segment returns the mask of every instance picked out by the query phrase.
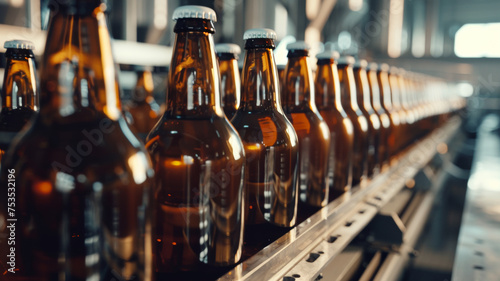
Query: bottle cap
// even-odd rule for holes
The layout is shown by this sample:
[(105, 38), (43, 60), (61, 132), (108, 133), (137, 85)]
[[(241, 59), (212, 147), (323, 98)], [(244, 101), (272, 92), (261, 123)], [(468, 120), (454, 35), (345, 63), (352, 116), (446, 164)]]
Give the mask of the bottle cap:
[(327, 50), (317, 54), (316, 57), (318, 59), (332, 59), (337, 60), (340, 56), (339, 52), (332, 50)]
[(287, 50), (307, 50), (307, 51), (311, 49), (311, 46), (307, 43), (304, 41), (295, 41), (297, 42), (290, 43), (286, 46)]
[(276, 40), (277, 38), (276, 32), (274, 30), (265, 28), (257, 28), (253, 29), (250, 29), (246, 31), (245, 31), (243, 39), (245, 40), (250, 39), (260, 39), (258, 38), (267, 39), (271, 39)]
[(381, 65), (380, 63), (378, 70), (381, 71), (388, 72), (390, 68), (388, 64), (384, 63), (382, 63)]
[(378, 64), (374, 62), (370, 62), (367, 68), (367, 69), (371, 71), (372, 70), (373, 70), (377, 71), (378, 69)]
[(240, 49), (239, 45), (230, 43), (220, 43), (222, 44), (217, 44), (215, 45), (215, 49), (216, 53), (226, 53), (235, 54), (237, 55), (241, 53), (241, 47)]
[(11, 41), (6, 41), (4, 44), (4, 48), (8, 49), (10, 48), (17, 49), (21, 49), (34, 50), (34, 45), (31, 41), (25, 40), (9, 40)]
[(366, 69), (368, 65), (368, 62), (366, 60), (362, 59), (358, 59), (354, 64), (354, 68), (359, 68)]
[(214, 22), (218, 21), (217, 20), (216, 14), (214, 10), (210, 8), (202, 6), (192, 5), (185, 5), (187, 6), (182, 6), (175, 9), (172, 16), (173, 20), (181, 19), (186, 18), (194, 18), (210, 20)]
[(340, 57), (337, 61), (339, 65), (351, 65), (355, 63), (355, 58), (351, 56), (344, 56)]
[(399, 68), (395, 67), (396, 66), (391, 66), (389, 70), (389, 73), (392, 74), (399, 74)]

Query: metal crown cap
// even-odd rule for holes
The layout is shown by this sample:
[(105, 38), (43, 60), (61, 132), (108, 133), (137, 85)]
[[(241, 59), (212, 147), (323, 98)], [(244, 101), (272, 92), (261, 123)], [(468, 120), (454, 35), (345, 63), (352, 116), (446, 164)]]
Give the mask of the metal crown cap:
[(204, 6), (190, 5), (185, 5), (187, 6), (182, 6), (175, 9), (172, 16), (173, 20), (181, 19), (186, 18), (194, 18), (210, 20), (214, 22), (218, 21), (217, 20), (216, 12), (212, 9)]
[(311, 49), (311, 46), (307, 43), (304, 41), (295, 41), (297, 42), (290, 43), (286, 46), (287, 50), (307, 50), (307, 51)]
[(377, 70), (381, 71), (388, 72), (390, 68), (388, 64), (384, 63), (383, 63), (379, 65), (379, 69)]
[(339, 65), (351, 65), (355, 63), (355, 58), (351, 56), (344, 56), (340, 57), (337, 61)]
[(327, 50), (317, 54), (316, 57), (318, 59), (332, 59), (337, 60), (340, 56), (339, 52), (332, 50)]
[(243, 38), (244, 40), (251, 39), (271, 39), (276, 40), (277, 38), (276, 32), (274, 30), (266, 28), (256, 28), (254, 29), (250, 29), (246, 31), (245, 32)]
[(11, 41), (6, 41), (4, 44), (4, 48), (9, 49), (11, 48), (16, 49), (22, 49), (33, 50), (35, 49), (34, 46), (33, 42), (26, 40), (9, 40)]
[(230, 43), (220, 43), (222, 44), (217, 44), (215, 45), (215, 49), (216, 53), (226, 53), (235, 54), (237, 55), (241, 53), (241, 49), (239, 45)]
[(374, 62), (373, 62), (369, 63), (369, 64), (367, 68), (369, 70), (376, 70), (374, 71), (378, 70), (378, 64)]
[(355, 64), (354, 62), (354, 66), (355, 68), (359, 68), (366, 69), (368, 66), (368, 62), (366, 60), (362, 59), (358, 60), (356, 60)]
[(392, 66), (391, 66), (389, 70), (389, 73), (392, 74), (399, 74), (400, 69), (398, 67)]

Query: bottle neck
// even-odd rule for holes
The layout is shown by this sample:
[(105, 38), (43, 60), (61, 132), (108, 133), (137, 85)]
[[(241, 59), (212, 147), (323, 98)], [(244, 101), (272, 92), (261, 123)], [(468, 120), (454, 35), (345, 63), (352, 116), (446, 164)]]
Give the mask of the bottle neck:
[(110, 38), (103, 9), (99, 5), (88, 15), (57, 13), (52, 17), (48, 31), (46, 47), (42, 63), (43, 67), (41, 82), (40, 106), (41, 112), (40, 116), (48, 122), (74, 122), (91, 121), (104, 115), (113, 120), (117, 120), (121, 115), (121, 106), (119, 96), (120, 91), (117, 76), (117, 72), (113, 58)]
[(340, 65), (338, 71), (341, 90), (341, 100), (343, 104), (344, 108), (350, 108), (355, 111), (360, 110), (357, 102), (357, 94), (354, 76), (354, 74), (351, 66), (347, 65)]
[(322, 59), (318, 61), (317, 66), (317, 71), (315, 84), (315, 88), (316, 92), (315, 94), (316, 104), (322, 109), (332, 109), (336, 108), (339, 112), (343, 110), (341, 100), (339, 79), (337, 65), (331, 60)]
[(134, 102), (139, 102), (137, 103), (146, 102), (152, 102), (154, 98), (153, 97), (154, 84), (153, 79), (152, 73), (149, 71), (141, 71), (138, 75), (138, 79), (135, 87), (133, 93), (132, 98)]
[(37, 111), (38, 107), (36, 77), (36, 72), (33, 53), (29, 50), (9, 49), (6, 52), (7, 62), (5, 70), (4, 79), (1, 95), (1, 101), (2, 109), (8, 109), (13, 110), (22, 108), (29, 109), (33, 111)]
[(356, 68), (354, 71), (356, 83), (357, 95), (357, 99), (358, 105), (362, 105), (363, 107), (366, 111), (370, 111), (372, 108), (370, 98), (370, 87), (369, 85), (367, 73), (365, 69), (361, 68)]
[(285, 70), (285, 82), (282, 89), (282, 95), (281, 97), (283, 109), (288, 113), (297, 108), (311, 107), (315, 107), (314, 102), (314, 92), (311, 68), (308, 63), (306, 56), (289, 56), (288, 63)]
[(221, 99), (224, 107), (232, 107), (236, 108), (240, 101), (241, 93), (241, 84), (238, 66), (237, 61), (234, 57), (226, 59), (219, 56), (219, 66), (221, 77), (221, 93), (222, 97)]
[(279, 94), (279, 88), (277, 70), (275, 63), (274, 54), (271, 48), (247, 48), (242, 75), (242, 97), (240, 107), (245, 111), (249, 111), (256, 110), (260, 111), (277, 109), (278, 111), (282, 112), (280, 101), (278, 100)]
[(371, 101), (374, 109), (378, 111), (382, 107), (381, 102), (380, 90), (376, 70), (372, 70), (368, 71), (368, 79), (370, 87), (371, 97)]
[(380, 90), (381, 101), (385, 109), (390, 111), (392, 108), (391, 95), (391, 91), (389, 82), (388, 75), (386, 72), (382, 71), (378, 71), (377, 76), (377, 78)]
[[(189, 19), (189, 21), (178, 21), (175, 28), (176, 34), (172, 59), (169, 76), (169, 88), (167, 98), (167, 106), (166, 115), (174, 118), (189, 117), (193, 118), (208, 117), (215, 115), (224, 116), (220, 104), (219, 73), (216, 59), (212, 32), (208, 31), (209, 25), (213, 26), (211, 21), (195, 19)], [(185, 24), (196, 25), (197, 29), (194, 31), (186, 31)]]

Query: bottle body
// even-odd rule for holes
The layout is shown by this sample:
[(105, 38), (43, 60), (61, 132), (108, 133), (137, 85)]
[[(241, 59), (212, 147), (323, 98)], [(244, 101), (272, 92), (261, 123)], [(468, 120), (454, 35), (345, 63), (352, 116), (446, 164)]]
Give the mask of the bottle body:
[(381, 106), (388, 116), (390, 120), (390, 129), (388, 130), (387, 141), (387, 154), (389, 165), (393, 161), (395, 156), (397, 152), (397, 137), (399, 133), (400, 125), (400, 120), (398, 112), (394, 109), (392, 103), (391, 90), (389, 82), (388, 71), (388, 66), (382, 65), (380, 69), (377, 72), (377, 81), (379, 86), (380, 92), (380, 96)]
[(379, 151), (380, 143), (380, 130), (381, 125), (379, 116), (375, 112), (371, 104), (370, 98), (371, 94), (365, 67), (355, 67), (354, 71), (357, 93), (357, 99), (359, 107), (368, 122), (368, 141), (367, 164), (367, 169), (368, 177), (371, 177), (380, 171)]
[(332, 59), (322, 59), (318, 61), (318, 67), (315, 81), (316, 101), (316, 105), (323, 119), (328, 126), (331, 134), (331, 140), (333, 144), (333, 148), (329, 155), (329, 176), (330, 182), (329, 201), (336, 199), (350, 190), (352, 182), (352, 158), (354, 135), (352, 123), (343, 109), (340, 98), (340, 87), (337, 66)]
[(381, 172), (382, 171), (388, 168), (389, 162), (389, 157), (388, 142), (391, 128), (391, 124), (390, 117), (382, 106), (379, 83), (378, 84), (377, 72), (376, 67), (371, 67), (368, 73), (368, 80), (370, 88), (371, 95), (370, 99), (371, 105), (380, 121), (380, 126), (378, 150), (378, 160)]
[(245, 158), (243, 146), (238, 135), (225, 116), (220, 105), (219, 73), (216, 60), (212, 35), (214, 31), (212, 21), (205, 19), (179, 18), (175, 26), (176, 37), (169, 76), (169, 85), (166, 111), (148, 136), (146, 146), (151, 156), (156, 174), (154, 206), (156, 216), (153, 255), (156, 273), (159, 278), (172, 274), (198, 270), (205, 266), (227, 266), (237, 263), (240, 259), (243, 240), (243, 186)]
[[(297, 136), (292, 125), (287, 119), (279, 102), (279, 87), (276, 67), (272, 50), (274, 43), (271, 39), (249, 39), (247, 43), (242, 78), (242, 99), (238, 110), (232, 121), (243, 142), (247, 158), (246, 199), (246, 224), (247, 232), (260, 227), (269, 229), (275, 227), (293, 227), (296, 221), (298, 198), (297, 194), (298, 144)], [(252, 235), (246, 235), (247, 239), (252, 239)]]
[[(15, 174), (16, 219), (25, 223), (18, 223), (16, 233), (17, 244), (16, 277), (20, 280), (86, 280), (93, 278), (100, 280), (151, 280), (152, 266), (150, 255), (151, 247), (151, 214), (150, 203), (152, 195), (151, 183), (153, 174), (149, 157), (144, 148), (130, 130), (120, 113), (119, 92), (104, 12), (99, 4), (94, 5), (89, 2), (86, 6), (95, 13), (85, 13), (78, 7), (75, 15), (63, 9), (52, 17), (44, 55), (41, 81), (40, 112), (9, 153), (2, 169), (2, 186), (6, 186), (11, 174)], [(1, 209), (0, 216), (5, 218), (7, 214)]]
[(343, 104), (343, 106), (347, 114), (353, 125), (353, 130), (354, 134), (353, 141), (353, 161), (352, 186), (355, 186), (364, 182), (367, 178), (368, 171), (367, 162), (367, 157), (369, 146), (368, 138), (369, 134), (368, 129), (368, 122), (359, 108), (357, 104), (357, 94), (353, 71), (351, 65), (347, 64), (339, 65), (339, 78), (341, 90), (341, 97)]
[(282, 105), (287, 117), (291, 122), (297, 134), (299, 141), (299, 165), (298, 169), (299, 179), (299, 202), (305, 205), (304, 208), (310, 207), (314, 207), (318, 208), (326, 205), (328, 198), (329, 186), (328, 167), (330, 151), (330, 130), (318, 111), (314, 102), (314, 86), (311, 72), (306, 55), (301, 53), (302, 50), (290, 50), (288, 63), (284, 72), (285, 82), (281, 94)]
[(0, 132), (2, 136), (0, 139), (0, 161), (15, 137), (22, 129), (38, 109), (38, 102), (36, 76), (33, 51), (26, 49), (8, 48), (6, 52), (7, 64), (5, 69), (4, 80), (1, 95), (0, 122)]

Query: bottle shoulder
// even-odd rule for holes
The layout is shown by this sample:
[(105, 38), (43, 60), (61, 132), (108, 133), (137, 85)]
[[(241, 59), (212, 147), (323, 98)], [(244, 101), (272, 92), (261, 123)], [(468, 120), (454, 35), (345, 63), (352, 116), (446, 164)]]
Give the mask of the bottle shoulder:
[(23, 133), (14, 144), (6, 160), (7, 165), (18, 166), (44, 173), (48, 176), (53, 172), (62, 172), (72, 175), (80, 173), (86, 175), (91, 174), (104, 176), (108, 174), (123, 174), (123, 177), (139, 177), (145, 180), (152, 177), (152, 167), (150, 159), (141, 143), (130, 130), (123, 117), (117, 120), (104, 119), (76, 124), (44, 124), (36, 117), (32, 125), (27, 129)]
[(233, 125), (238, 132), (244, 144), (253, 143), (260, 143), (267, 147), (284, 145), (293, 148), (298, 145), (298, 138), (293, 126), (286, 116), (277, 110), (273, 110), (273, 111), (253, 113), (238, 111), (232, 120)]
[(224, 157), (240, 159), (243, 155), (243, 146), (237, 132), (226, 117), (214, 116), (210, 118), (182, 119), (168, 118), (164, 116), (151, 131), (146, 141), (146, 148), (152, 155), (157, 154), (174, 157), (178, 157), (182, 155), (189, 155), (200, 160), (207, 159), (214, 159)]

